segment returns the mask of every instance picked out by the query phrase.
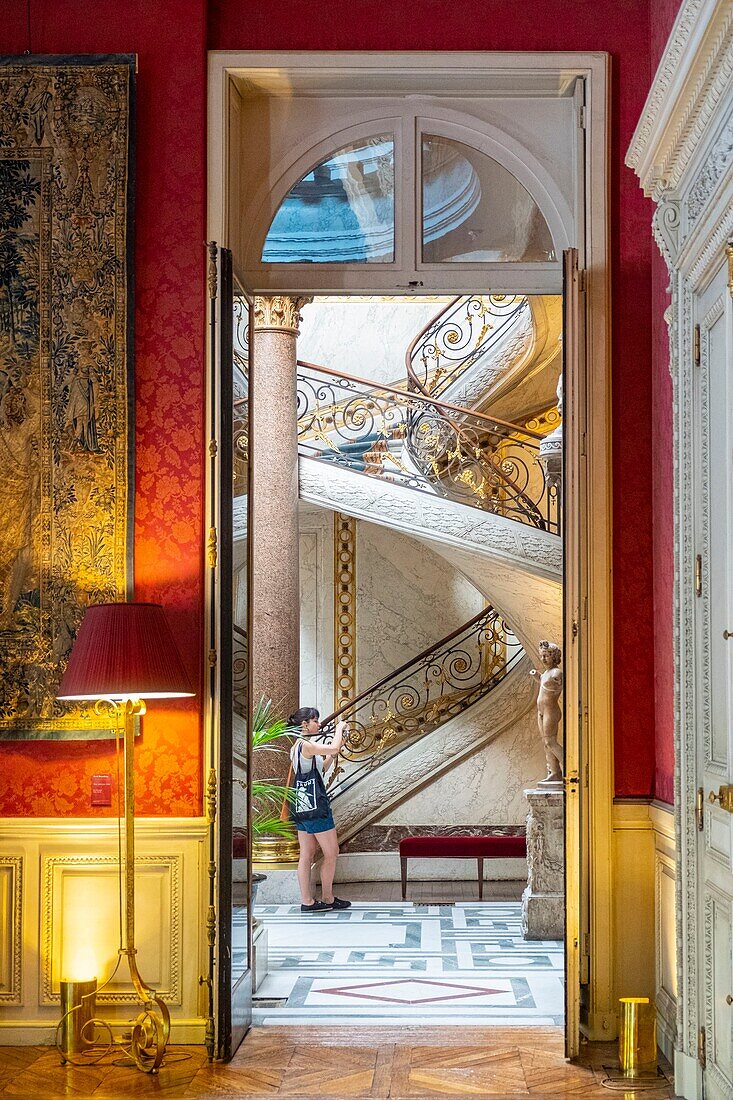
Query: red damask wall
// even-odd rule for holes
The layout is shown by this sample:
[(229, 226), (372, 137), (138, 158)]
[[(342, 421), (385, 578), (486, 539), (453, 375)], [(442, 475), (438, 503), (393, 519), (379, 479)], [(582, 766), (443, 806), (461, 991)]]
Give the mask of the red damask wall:
[[(34, 53), (135, 53), (139, 54), (136, 172), (135, 346), (136, 442), (135, 596), (163, 603), (200, 701), (202, 636), (202, 452), (204, 333), (205, 38), (205, 0), (31, 0), (31, 48)], [(0, 815), (61, 816), (109, 814), (89, 806), (91, 774), (114, 771), (113, 753), (105, 743), (33, 743), (3, 744)], [(137, 753), (138, 813), (145, 815), (193, 815), (199, 812), (201, 797), (201, 703), (194, 699), (189, 705), (151, 704)], [(0, 53), (19, 54), (28, 49), (25, 0), (3, 0)]]
[[(654, 590), (654, 560), (664, 567), (664, 546), (653, 542), (651, 277), (652, 273), (651, 208), (622, 159), (650, 86), (649, 0), (496, 0), (391, 0), (298, 0), (209, 0), (208, 45), (210, 49), (597, 50), (612, 54), (612, 273), (613, 277), (614, 553), (616, 792), (622, 796), (649, 796), (655, 782), (655, 643), (664, 653), (664, 634), (654, 630), (654, 596), (662, 609), (664, 592)], [(139, 62), (136, 278), (137, 489), (135, 550), (138, 597), (162, 601), (170, 611), (191, 675), (200, 686), (202, 623), (202, 440), (204, 299), (201, 243), (204, 239), (206, 0), (31, 0), (33, 52), (138, 52)], [(88, 815), (89, 776), (111, 766), (105, 747), (36, 745), (5, 748), (0, 814)], [(199, 702), (148, 716), (139, 755), (140, 783), (139, 811), (145, 814), (195, 814), (200, 808), (201, 755)], [(3, 53), (26, 50), (25, 3), (19, 0), (10, 9), (3, 33)], [(667, 699), (665, 677), (657, 684), (658, 698)]]
[[(655, 769), (654, 794), (657, 799), (671, 804), (674, 800), (674, 717), (675, 697), (673, 643), (673, 558), (674, 512), (672, 439), (672, 386), (669, 371), (669, 352), (667, 327), (663, 316), (669, 300), (667, 292), (668, 276), (666, 266), (657, 248), (652, 246), (652, 375), (653, 397), (652, 420), (653, 455), (653, 542), (655, 710)], [(650, 7), (651, 59), (653, 71), (659, 63), (681, 4), (679, 0), (652, 0)]]

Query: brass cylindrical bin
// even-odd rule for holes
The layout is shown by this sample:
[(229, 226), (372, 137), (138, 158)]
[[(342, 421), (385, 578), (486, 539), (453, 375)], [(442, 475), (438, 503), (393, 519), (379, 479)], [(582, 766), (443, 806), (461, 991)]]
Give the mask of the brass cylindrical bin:
[(60, 1024), (60, 1035), (58, 1039), (58, 1048), (62, 1057), (82, 1053), (94, 1045), (93, 1028), (89, 1028), (84, 1032), (85, 1025), (95, 1017), (96, 1009), (97, 978), (83, 981), (70, 981), (62, 980), (60, 984), (62, 1018)]
[(656, 1026), (656, 1009), (653, 1001), (648, 998), (638, 997), (620, 998), (619, 1061), (622, 1074), (627, 1077), (635, 1077), (656, 1073), (657, 1061)]

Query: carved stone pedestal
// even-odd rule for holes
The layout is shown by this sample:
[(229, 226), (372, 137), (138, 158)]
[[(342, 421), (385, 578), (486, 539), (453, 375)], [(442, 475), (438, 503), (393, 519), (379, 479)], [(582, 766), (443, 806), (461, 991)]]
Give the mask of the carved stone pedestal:
[(522, 896), (522, 927), (524, 938), (532, 940), (562, 940), (564, 936), (564, 793), (562, 789), (554, 790), (536, 788), (523, 791), (530, 805), (527, 823), (527, 848), (528, 884)]

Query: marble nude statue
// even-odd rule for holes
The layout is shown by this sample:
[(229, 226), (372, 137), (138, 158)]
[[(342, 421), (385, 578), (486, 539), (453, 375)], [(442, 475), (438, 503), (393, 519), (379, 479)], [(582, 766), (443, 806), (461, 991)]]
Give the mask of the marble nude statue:
[(558, 730), (562, 714), (559, 701), (563, 688), (563, 675), (559, 667), (562, 656), (560, 647), (556, 644), (542, 639), (539, 643), (539, 653), (543, 671), (535, 669), (530, 670), (530, 675), (539, 679), (539, 690), (537, 700), (537, 714), (538, 726), (545, 750), (548, 774), (538, 785), (554, 787), (562, 785), (562, 750), (558, 741)]

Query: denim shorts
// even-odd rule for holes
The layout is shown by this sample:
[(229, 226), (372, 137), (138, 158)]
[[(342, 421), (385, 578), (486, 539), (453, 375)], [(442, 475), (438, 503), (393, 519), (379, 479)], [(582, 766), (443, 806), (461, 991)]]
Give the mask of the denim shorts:
[(315, 834), (327, 831), (335, 828), (335, 823), (330, 808), (326, 817), (302, 821), (295, 823), (297, 830), (308, 834)]

